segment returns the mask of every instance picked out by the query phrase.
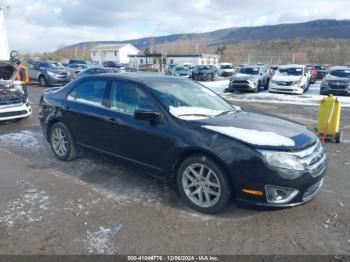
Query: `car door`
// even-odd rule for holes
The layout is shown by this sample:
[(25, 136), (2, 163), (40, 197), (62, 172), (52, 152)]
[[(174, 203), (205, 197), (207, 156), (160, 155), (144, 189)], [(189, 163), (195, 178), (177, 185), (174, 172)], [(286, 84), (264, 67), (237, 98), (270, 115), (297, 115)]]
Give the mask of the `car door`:
[(64, 121), (72, 134), (76, 143), (89, 149), (103, 151), (104, 149), (103, 132), (105, 115), (108, 110), (105, 106), (107, 85), (109, 81), (106, 79), (84, 79), (73, 88), (68, 95), (64, 110)]
[(134, 117), (134, 110), (141, 109), (159, 112), (161, 111), (151, 96), (147, 94), (141, 85), (130, 81), (118, 80), (111, 83), (110, 100), (110, 109), (109, 120), (105, 122), (104, 134), (105, 148), (108, 153), (120, 159), (126, 160), (153, 172), (161, 172), (168, 166), (164, 163), (169, 163), (169, 158), (170, 154), (166, 153), (175, 145), (171, 137), (165, 120), (154, 123), (148, 121), (136, 120)]

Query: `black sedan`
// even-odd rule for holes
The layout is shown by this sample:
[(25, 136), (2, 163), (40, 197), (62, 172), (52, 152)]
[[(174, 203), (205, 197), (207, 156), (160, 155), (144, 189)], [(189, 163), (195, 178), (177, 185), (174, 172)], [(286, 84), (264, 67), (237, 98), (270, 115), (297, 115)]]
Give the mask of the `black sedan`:
[(135, 73), (116, 74), (104, 74), (80, 78), (59, 89), (46, 92), (41, 99), (41, 111), (39, 115), (42, 128), (55, 156), (62, 161), (73, 159), (81, 149), (109, 157), (135, 166), (156, 177), (175, 183), (181, 196), (186, 204), (201, 212), (214, 213), (223, 209), (234, 196), (238, 201), (251, 204), (278, 207), (292, 206), (304, 203), (312, 199), (320, 192), (326, 168), (326, 157), (318, 137), (304, 126), (279, 118), (241, 111), (210, 90), (198, 83), (191, 80), (178, 77)]
[(198, 65), (193, 68), (191, 76), (192, 76), (192, 79), (200, 81), (214, 81), (217, 74), (217, 70), (211, 65)]

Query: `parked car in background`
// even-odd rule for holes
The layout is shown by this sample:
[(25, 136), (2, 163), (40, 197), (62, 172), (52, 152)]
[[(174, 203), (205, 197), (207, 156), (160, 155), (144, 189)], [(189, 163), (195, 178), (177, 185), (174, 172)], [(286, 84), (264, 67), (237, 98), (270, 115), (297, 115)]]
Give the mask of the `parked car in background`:
[(279, 66), (275, 65), (271, 65), (273, 66), (269, 66), (269, 79), (271, 80), (276, 71), (277, 69), (278, 71)]
[(98, 67), (90, 67), (84, 70), (83, 70), (76, 74), (76, 78), (91, 75), (93, 75), (107, 73), (111, 73), (114, 71), (108, 68)]
[(225, 91), (229, 92), (233, 92), (238, 91), (243, 92), (247, 91), (250, 92), (258, 92), (262, 90), (267, 89), (269, 82), (268, 65), (263, 65), (261, 66), (245, 66), (239, 69), (239, 71), (230, 78), (230, 82), (228, 87)]
[(327, 73), (327, 68), (323, 65), (319, 64), (315, 64), (314, 67), (316, 68), (317, 72), (317, 74), (316, 79), (319, 80), (323, 80), (324, 76), (325, 77)]
[(303, 94), (309, 87), (310, 78), (310, 74), (306, 66), (302, 65), (284, 65), (279, 68), (274, 75), (269, 84), (269, 92), (287, 93), (292, 94)]
[(198, 81), (214, 81), (217, 74), (217, 71), (210, 65), (196, 65), (192, 71), (192, 73), (191, 78)]
[(315, 66), (310, 64), (308, 65), (307, 66), (307, 67), (310, 73), (310, 84), (314, 84), (316, 82), (317, 76), (317, 70)]
[(173, 73), (173, 69), (178, 65), (174, 64), (169, 64), (166, 69), (165, 72), (166, 75), (172, 75)]
[(56, 62), (48, 61), (35, 61), (31, 60), (29, 61), (23, 61), (24, 65), (27, 67), (29, 76), (31, 81), (38, 81), (41, 86), (44, 87), (57, 84), (63, 85), (69, 82), (71, 78), (70, 72), (66, 69), (58, 66)]
[(87, 65), (88, 63), (87, 64), (86, 60), (78, 59), (70, 59), (68, 63), (69, 64), (83, 64)]
[(329, 69), (329, 72), (321, 83), (320, 92), (321, 95), (327, 95), (331, 94), (336, 95), (350, 95), (350, 69), (349, 67), (341, 66), (336, 66), (338, 67), (333, 67)]
[(187, 77), (187, 78), (191, 77), (191, 71), (188, 67), (182, 66), (176, 66), (173, 70), (173, 71), (172, 75), (176, 76)]
[(125, 66), (124, 66), (120, 64), (118, 64), (113, 61), (104, 61), (103, 63), (102, 61), (102, 66), (106, 68), (109, 68), (114, 71), (113, 72), (117, 73), (122, 72), (126, 72)]
[(70, 74), (71, 75), (71, 79), (74, 79), (75, 78), (77, 74), (86, 69), (90, 67), (86, 64), (69, 64), (66, 68)]
[(228, 76), (232, 76), (234, 74), (235, 70), (232, 65), (232, 63), (220, 63), (219, 66), (219, 70), (218, 68), (219, 74), (220, 76), (224, 77)]
[(196, 66), (191, 63), (184, 63), (183, 66), (187, 68), (188, 68), (191, 72), (194, 68)]
[(76, 157), (79, 150), (93, 152), (135, 166), (147, 173), (174, 184), (185, 203), (197, 211), (208, 213), (218, 213), (234, 198), (241, 203), (272, 207), (290, 207), (311, 201), (321, 190), (326, 170), (326, 156), (318, 136), (303, 125), (272, 116), (241, 111), (204, 86), (191, 80), (161, 75), (134, 73), (97, 75), (75, 80), (61, 89), (46, 92), (40, 99), (41, 110), (39, 117), (44, 134), (56, 158), (62, 161), (71, 160)]
[(32, 109), (29, 101), (23, 90), (22, 86), (20, 81), (16, 81), (16, 73), (18, 72), (18, 68), (15, 64), (10, 61), (6, 61), (0, 60), (0, 121), (8, 120), (21, 119), (28, 117), (32, 114)]

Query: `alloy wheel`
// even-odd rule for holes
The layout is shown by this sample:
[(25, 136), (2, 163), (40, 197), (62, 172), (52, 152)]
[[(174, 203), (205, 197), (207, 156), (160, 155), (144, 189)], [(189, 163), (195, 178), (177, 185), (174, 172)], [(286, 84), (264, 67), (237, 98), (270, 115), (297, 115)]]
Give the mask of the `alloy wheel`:
[(52, 133), (51, 140), (53, 148), (53, 149), (58, 156), (63, 157), (67, 154), (68, 150), (68, 142), (67, 137), (65, 133), (61, 128), (57, 127), (52, 131)]
[(221, 188), (220, 181), (218, 177), (212, 169), (207, 166), (203, 164), (193, 164), (189, 166), (184, 170), (182, 178), (182, 183), (183, 189), (185, 193), (189, 200), (195, 204), (200, 207), (206, 208), (214, 206), (220, 198), (221, 194)]

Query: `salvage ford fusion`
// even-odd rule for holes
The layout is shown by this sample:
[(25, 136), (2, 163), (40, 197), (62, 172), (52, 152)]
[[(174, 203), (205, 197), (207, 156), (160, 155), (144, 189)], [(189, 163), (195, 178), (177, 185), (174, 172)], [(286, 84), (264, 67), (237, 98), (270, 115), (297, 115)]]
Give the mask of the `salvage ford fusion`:
[(19, 119), (25, 118), (32, 114), (32, 109), (27, 97), (24, 93), (20, 82), (15, 80), (17, 70), (16, 66), (9, 61), (0, 61), (0, 121), (6, 120)]
[(78, 79), (60, 89), (48, 92), (41, 98), (41, 107), (40, 120), (44, 132), (55, 156), (61, 160), (69, 160), (74, 158), (79, 150), (88, 150), (142, 168), (145, 172), (175, 182), (179, 192), (185, 203), (201, 212), (214, 213), (223, 209), (234, 196), (238, 202), (275, 207), (284, 207), (302, 204), (312, 199), (319, 193), (322, 186), (326, 168), (326, 156), (318, 138), (314, 133), (302, 125), (279, 118), (242, 111), (230, 104), (210, 90), (196, 82), (178, 77), (127, 73), (118, 75), (106, 74)]

